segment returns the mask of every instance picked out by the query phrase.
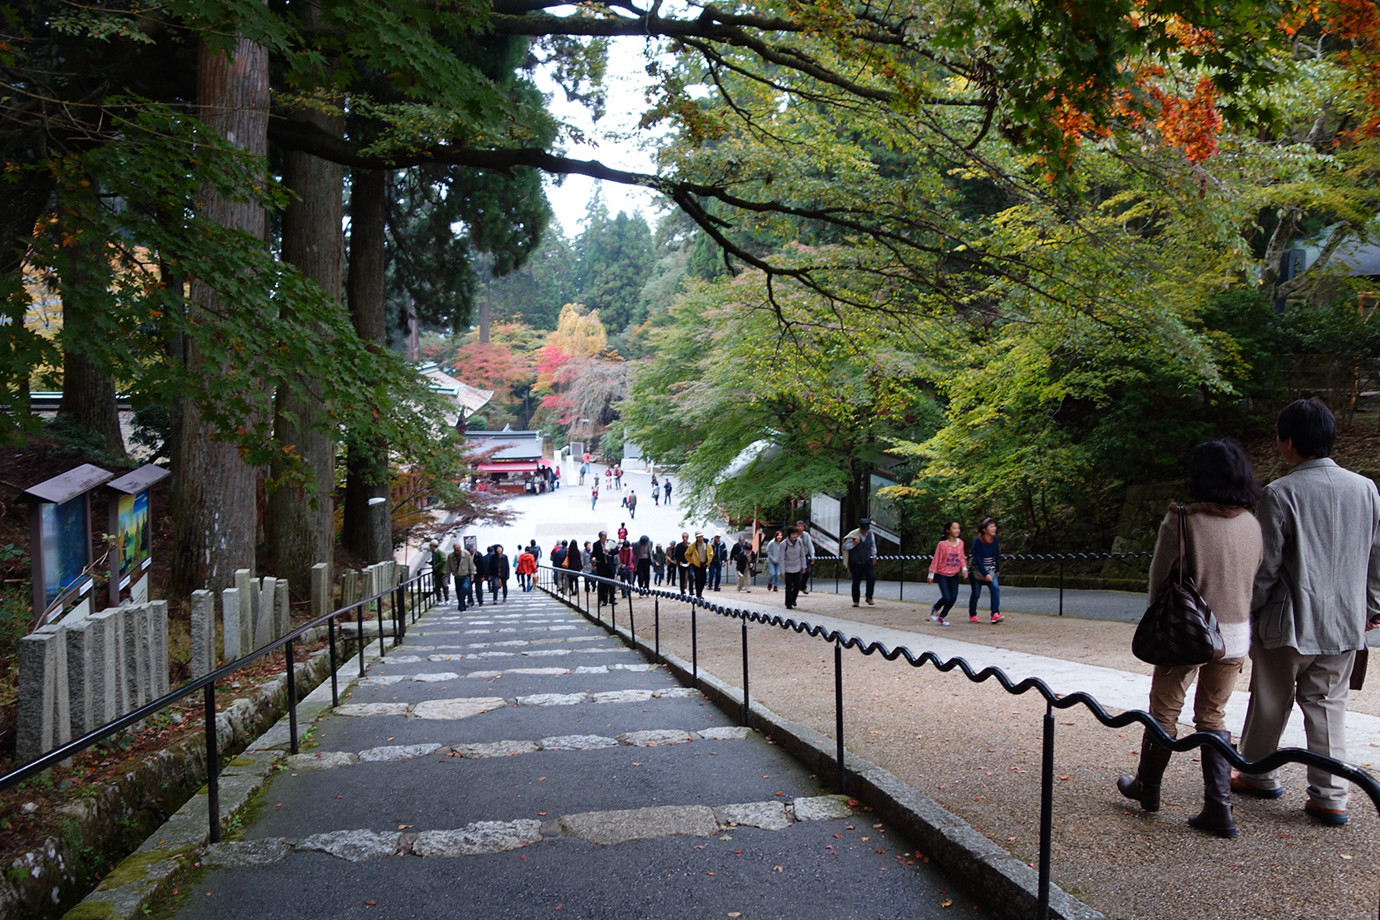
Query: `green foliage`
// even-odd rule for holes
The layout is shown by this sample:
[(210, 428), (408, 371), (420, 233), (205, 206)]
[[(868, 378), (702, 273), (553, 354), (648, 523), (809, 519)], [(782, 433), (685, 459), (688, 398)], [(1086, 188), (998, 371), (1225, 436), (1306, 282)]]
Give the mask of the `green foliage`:
[(697, 510), (747, 519), (760, 509), (823, 492), (858, 494), (887, 437), (929, 432), (935, 416), (932, 391), (926, 389), (919, 323), (907, 329), (870, 314), (839, 318), (806, 289), (778, 289), (774, 306), (762, 278), (749, 272), (731, 281), (694, 284), (649, 334), (656, 353), (634, 371), (630, 396), (621, 408), (627, 436), (660, 465), (678, 467), (684, 503)]

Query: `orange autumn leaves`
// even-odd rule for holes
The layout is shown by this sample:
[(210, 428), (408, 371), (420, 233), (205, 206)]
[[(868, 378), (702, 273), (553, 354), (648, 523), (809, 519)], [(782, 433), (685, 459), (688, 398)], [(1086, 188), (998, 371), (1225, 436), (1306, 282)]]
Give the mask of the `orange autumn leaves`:
[[(1172, 72), (1173, 64), (1122, 62), (1125, 81), (1103, 112), (1083, 112), (1065, 96), (1054, 107), (1053, 120), (1065, 140), (1056, 153), (1067, 162), (1084, 140), (1108, 138), (1118, 126), (1148, 135), (1152, 126), (1161, 144), (1180, 150), (1191, 165), (1202, 166), (1216, 155), (1224, 121), (1219, 107), (1221, 92), (1211, 73), (1194, 72), (1201, 61), (1233, 39), (1170, 16), (1157, 22), (1159, 30), (1179, 48), (1191, 70)], [(1275, 23), (1281, 54), (1289, 55), (1291, 43), (1306, 42), (1308, 54), (1329, 53), (1354, 90), (1359, 111), (1351, 129), (1338, 137), (1338, 141), (1380, 138), (1380, 6), (1373, 0), (1304, 0)], [(1132, 29), (1145, 28), (1152, 18), (1143, 8), (1127, 19)]]
[[(1205, 163), (1217, 153), (1222, 117), (1217, 106), (1217, 88), (1208, 77), (1200, 77), (1189, 95), (1176, 94), (1150, 81), (1163, 74), (1162, 68), (1146, 68), (1138, 79), (1139, 91), (1122, 93), (1112, 113), (1133, 130), (1141, 130), (1152, 120), (1164, 144), (1182, 150), (1187, 160), (1196, 166)], [(1053, 119), (1066, 140), (1060, 155), (1068, 160), (1083, 138), (1105, 138), (1111, 134), (1112, 128), (1079, 110), (1065, 98), (1054, 112)]]

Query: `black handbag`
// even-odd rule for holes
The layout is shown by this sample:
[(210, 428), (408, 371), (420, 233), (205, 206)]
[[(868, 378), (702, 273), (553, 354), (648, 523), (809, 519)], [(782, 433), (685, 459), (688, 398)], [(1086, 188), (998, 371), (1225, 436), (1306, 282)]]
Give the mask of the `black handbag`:
[(1224, 657), (1225, 645), (1216, 617), (1200, 594), (1192, 577), (1185, 573), (1187, 546), (1187, 513), (1182, 504), (1179, 509), (1179, 536), (1178, 559), (1137, 627), (1132, 644), (1132, 652), (1139, 659), (1155, 666), (1199, 666)]

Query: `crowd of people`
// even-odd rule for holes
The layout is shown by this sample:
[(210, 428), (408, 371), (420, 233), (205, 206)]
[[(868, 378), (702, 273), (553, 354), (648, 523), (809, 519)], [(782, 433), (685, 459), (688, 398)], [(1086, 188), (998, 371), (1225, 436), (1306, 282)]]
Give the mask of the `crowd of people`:
[(430, 561), (433, 579), (433, 590), (438, 603), (449, 603), (453, 589), (458, 608), (463, 611), (472, 605), (483, 606), (486, 587), (494, 604), (508, 601), (509, 581), (515, 574), (519, 591), (528, 592), (534, 587), (540, 550), (533, 541), (529, 546), (517, 548), (515, 565), (501, 545), (491, 545), (481, 552), (478, 546), (467, 548), (459, 541), (455, 541), (449, 554), (443, 551), (438, 540), (431, 540), (430, 545)]

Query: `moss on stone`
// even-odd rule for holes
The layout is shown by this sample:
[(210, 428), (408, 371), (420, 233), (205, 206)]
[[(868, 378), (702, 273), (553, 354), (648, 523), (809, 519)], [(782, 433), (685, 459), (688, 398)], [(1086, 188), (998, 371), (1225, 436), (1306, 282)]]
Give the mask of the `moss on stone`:
[(121, 920), (116, 908), (111, 902), (100, 900), (82, 901), (63, 916), (63, 920)]
[(174, 854), (168, 851), (150, 851), (148, 852), (136, 852), (119, 863), (100, 883), (99, 889), (107, 889), (124, 886), (144, 879), (148, 868), (155, 864), (169, 860)]

